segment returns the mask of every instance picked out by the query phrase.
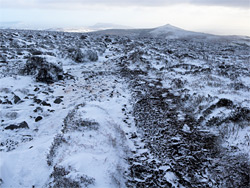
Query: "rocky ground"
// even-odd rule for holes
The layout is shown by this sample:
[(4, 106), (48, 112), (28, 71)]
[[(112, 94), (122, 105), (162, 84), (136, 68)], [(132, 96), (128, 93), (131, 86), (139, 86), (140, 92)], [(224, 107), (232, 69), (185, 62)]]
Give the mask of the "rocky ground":
[(250, 187), (250, 162), (249, 158), (250, 144), (250, 83), (249, 72), (250, 48), (247, 43), (238, 43), (234, 41), (212, 41), (208, 40), (194, 41), (185, 39), (165, 40), (154, 38), (137, 38), (122, 36), (109, 36), (97, 34), (80, 34), (53, 32), (0, 30), (0, 122), (0, 186), (6, 187), (172, 187)]

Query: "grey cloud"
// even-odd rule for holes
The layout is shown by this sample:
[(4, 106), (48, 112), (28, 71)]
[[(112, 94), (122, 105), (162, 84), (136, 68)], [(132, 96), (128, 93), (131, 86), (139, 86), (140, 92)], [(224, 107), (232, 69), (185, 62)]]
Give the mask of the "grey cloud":
[(89, 5), (101, 4), (104, 5), (128, 6), (163, 6), (177, 4), (186, 3), (196, 5), (220, 6), (239, 7), (250, 8), (250, 0), (10, 0), (0, 0), (0, 8), (6, 6), (14, 6), (18, 7), (18, 6), (22, 7), (26, 6), (28, 7), (32, 6), (41, 7), (48, 7), (52, 6), (55, 7), (58, 5), (59, 7), (64, 5), (69, 6), (74, 6), (74, 4)]
[(193, 4), (206, 5), (210, 5), (225, 6), (242, 7), (250, 8), (250, 0), (190, 0), (189, 2)]
[(250, 0), (39, 0), (41, 3), (46, 2), (54, 2), (61, 3), (59, 2), (71, 3), (75, 2), (85, 4), (98, 4), (117, 5), (130, 5), (149, 6), (161, 6), (173, 4), (187, 3), (197, 5), (226, 6), (245, 7), (246, 7), (250, 8)]

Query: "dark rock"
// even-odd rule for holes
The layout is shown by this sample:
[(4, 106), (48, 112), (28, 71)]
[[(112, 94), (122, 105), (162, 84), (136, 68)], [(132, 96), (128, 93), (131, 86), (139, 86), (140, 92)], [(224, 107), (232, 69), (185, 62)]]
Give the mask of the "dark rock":
[(133, 139), (137, 138), (137, 134), (134, 132), (133, 134), (132, 132), (131, 139)]
[(21, 101), (20, 97), (19, 97), (16, 95), (15, 94), (13, 99), (15, 104), (16, 104)]
[(29, 127), (26, 121), (24, 121), (19, 124), (19, 128), (29, 128)]
[(32, 56), (32, 57), (28, 59), (26, 64), (21, 73), (25, 75), (35, 75), (36, 81), (45, 83), (50, 84), (62, 79), (63, 79), (63, 69), (61, 64), (60, 63), (56, 64), (51, 62), (45, 58), (38, 56)]
[(8, 126), (4, 129), (8, 130), (12, 130), (20, 128), (19, 127), (19, 126), (12, 124)]
[(228, 99), (223, 98), (221, 99), (217, 102), (217, 107), (229, 107), (233, 106), (233, 102), (232, 101)]
[(105, 40), (104, 38), (105, 42), (110, 43), (113, 41), (109, 38), (105, 38)]
[(40, 104), (41, 104), (42, 100), (40, 99), (35, 98), (34, 101), (35, 103)]
[(54, 93), (54, 90), (52, 88), (48, 88), (48, 92), (53, 93)]
[(12, 105), (12, 102), (10, 100), (6, 99), (3, 103), (2, 101), (2, 104), (8, 104)]
[(35, 122), (37, 122), (43, 119), (43, 117), (42, 116), (38, 116), (37, 118), (36, 116)]
[(53, 77), (51, 76), (46, 68), (41, 68), (38, 73), (36, 77), (36, 81), (39, 82), (44, 82), (49, 84), (53, 83)]
[(75, 80), (75, 77), (72, 75), (68, 73), (64, 73), (64, 78), (70, 80), (71, 79)]
[(42, 93), (46, 95), (49, 95), (49, 93), (44, 91)]
[(34, 111), (35, 112), (43, 112), (43, 109), (41, 107), (37, 107)]
[(51, 107), (51, 104), (50, 104), (45, 101), (44, 100), (41, 104), (44, 106), (48, 106)]
[(61, 98), (57, 98), (54, 102), (56, 104), (60, 104), (63, 100)]
[(88, 37), (86, 35), (82, 35), (80, 38), (80, 39), (84, 40)]
[(34, 49), (32, 49), (31, 52), (32, 55), (42, 55), (43, 53), (44, 52)]
[(16, 125), (12, 124), (6, 127), (5, 129), (8, 130), (12, 130), (16, 129), (25, 128), (29, 129), (28, 125), (26, 121), (21, 122), (19, 125)]
[(40, 90), (37, 86), (34, 90), (36, 92)]

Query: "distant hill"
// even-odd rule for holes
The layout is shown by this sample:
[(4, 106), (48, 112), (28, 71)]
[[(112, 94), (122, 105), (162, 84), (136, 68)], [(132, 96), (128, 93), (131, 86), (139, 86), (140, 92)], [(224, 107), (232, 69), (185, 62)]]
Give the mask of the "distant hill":
[(172, 39), (181, 38), (190, 37), (194, 37), (199, 38), (210, 37), (214, 35), (202, 33), (197, 32), (189, 31), (173, 26), (169, 24), (166, 24), (166, 25), (158, 27), (154, 29), (150, 33), (152, 36), (159, 37), (167, 38)]
[(79, 32), (77, 33), (86, 32), (90, 32), (103, 30), (112, 29), (132, 29), (132, 27), (121, 25), (109, 23), (98, 23), (92, 26), (80, 27), (61, 28), (50, 28), (45, 30), (51, 31), (55, 31), (70, 32)]
[(95, 30), (100, 30), (115, 29), (133, 29), (132, 27), (128, 26), (121, 25), (109, 23), (98, 23), (94, 25), (89, 27), (90, 29)]
[(240, 41), (249, 45), (250, 45), (250, 37), (246, 36), (234, 36), (236, 35), (230, 36), (216, 35), (204, 33), (185, 30), (174, 26), (169, 24), (166, 24), (166, 25), (154, 28), (148, 29), (112, 29), (96, 31), (95, 33), (101, 34), (112, 35), (126, 36), (135, 37), (151, 37), (155, 38), (176, 39), (183, 39), (190, 40), (188, 39), (197, 40), (228, 40), (230, 41), (235, 40)]

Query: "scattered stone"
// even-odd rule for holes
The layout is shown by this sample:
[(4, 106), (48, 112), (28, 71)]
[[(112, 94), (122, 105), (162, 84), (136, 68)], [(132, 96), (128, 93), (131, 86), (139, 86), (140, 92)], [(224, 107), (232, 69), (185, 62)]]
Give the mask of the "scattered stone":
[(45, 101), (44, 100), (41, 104), (44, 106), (48, 106), (51, 107), (51, 104), (50, 104)]
[(38, 116), (37, 118), (36, 116), (35, 122), (37, 122), (43, 119), (43, 117), (42, 116)]
[(8, 130), (12, 130), (20, 128), (19, 127), (19, 126), (12, 124), (8, 126), (4, 129)]
[(49, 93), (44, 91), (42, 93), (46, 95), (49, 95)]
[(38, 104), (41, 104), (42, 100), (40, 99), (34, 98), (34, 102)]
[(54, 93), (54, 90), (52, 88), (48, 88), (48, 92), (50, 93)]
[(61, 98), (57, 98), (54, 102), (56, 104), (60, 104), (63, 100)]
[(229, 107), (233, 106), (233, 102), (232, 101), (228, 99), (223, 98), (221, 99), (217, 102), (217, 106), (220, 107)]
[(62, 64), (58, 62), (56, 63), (50, 61), (50, 60), (40, 56), (34, 55), (28, 59), (26, 64), (23, 70), (21, 70), (21, 73), (25, 75), (35, 75), (36, 81), (45, 83), (50, 84), (63, 79), (63, 71)]
[(37, 86), (34, 90), (36, 92), (40, 90)]
[(19, 128), (29, 128), (29, 127), (26, 121), (24, 121), (19, 124)]
[(42, 114), (43, 110), (41, 107), (38, 107), (33, 111), (36, 112), (41, 112)]
[(132, 134), (130, 138), (133, 139), (137, 138), (137, 134), (135, 132), (133, 133)]
[(3, 104), (7, 104), (12, 105), (12, 102), (10, 100), (6, 99), (5, 100), (5, 101), (1, 103)]
[(12, 124), (6, 127), (5, 129), (7, 130), (11, 130), (23, 128), (29, 129), (28, 125), (26, 121), (21, 122), (19, 125), (16, 125)]
[(16, 95), (15, 94), (13, 99), (15, 104), (16, 104), (21, 101), (21, 98)]

